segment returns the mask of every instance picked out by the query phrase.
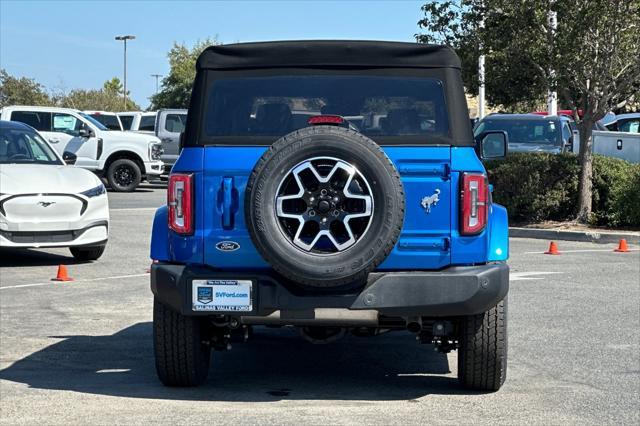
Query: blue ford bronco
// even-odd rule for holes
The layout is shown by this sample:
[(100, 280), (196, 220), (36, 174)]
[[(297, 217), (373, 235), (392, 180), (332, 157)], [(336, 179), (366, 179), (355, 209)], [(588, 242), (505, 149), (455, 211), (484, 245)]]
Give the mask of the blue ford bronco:
[(505, 381), (507, 360), (508, 227), (506, 209), (491, 202), (491, 191), (481, 159), (506, 156), (507, 136), (501, 131), (486, 132), (473, 140), (458, 58), (448, 47), (407, 43), (356, 41), (291, 41), (210, 46), (200, 55), (180, 155), (169, 176), (167, 205), (155, 212), (151, 249), (151, 286), (154, 296), (153, 332), (156, 367), (160, 380), (168, 386), (195, 386), (206, 381), (212, 350), (229, 350), (233, 340), (245, 340), (254, 325), (297, 327), (304, 338), (314, 343), (326, 343), (345, 335), (374, 336), (388, 331), (407, 330), (421, 343), (433, 344), (442, 353), (458, 350), (458, 381), (469, 389), (497, 391)]

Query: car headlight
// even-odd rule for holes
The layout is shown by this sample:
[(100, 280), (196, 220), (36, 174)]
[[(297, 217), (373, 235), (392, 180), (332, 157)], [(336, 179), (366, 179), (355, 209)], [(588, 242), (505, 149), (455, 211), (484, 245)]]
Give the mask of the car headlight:
[(149, 145), (149, 156), (151, 160), (159, 160), (164, 151), (161, 144), (156, 142), (150, 142)]
[(89, 198), (96, 197), (101, 195), (106, 194), (106, 189), (104, 185), (100, 183), (100, 185), (83, 192), (81, 192), (81, 195), (83, 195)]

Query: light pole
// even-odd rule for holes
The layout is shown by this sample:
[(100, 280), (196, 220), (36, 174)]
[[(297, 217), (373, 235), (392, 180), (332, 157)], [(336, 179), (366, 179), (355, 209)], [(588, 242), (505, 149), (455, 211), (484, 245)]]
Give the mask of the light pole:
[(158, 91), (158, 82), (160, 77), (162, 77), (162, 75), (158, 74), (151, 74), (152, 77), (155, 77), (156, 87), (155, 92), (157, 95)]
[[(557, 115), (557, 93), (556, 89), (551, 87), (551, 85), (555, 86), (556, 82), (555, 81), (556, 73), (552, 66), (550, 70), (549, 75), (551, 80), (551, 84), (548, 90), (548, 106), (547, 110), (549, 115)], [(553, 49), (553, 42), (557, 28), (557, 12), (553, 10), (554, 6), (554, 0), (552, 0), (550, 4), (550, 8), (548, 12), (549, 38), (550, 49)]]
[(123, 36), (115, 36), (115, 40), (124, 42), (124, 80), (123, 84), (124, 90), (124, 109), (127, 110), (127, 40), (132, 40), (136, 37), (132, 35), (125, 35)]
[[(478, 64), (478, 76), (479, 80), (478, 97), (478, 118), (481, 119), (485, 116), (485, 56), (482, 50), (484, 46), (480, 45), (481, 53), (479, 57)], [(480, 29), (484, 29), (485, 24), (484, 21), (484, 10), (483, 15), (480, 21)]]

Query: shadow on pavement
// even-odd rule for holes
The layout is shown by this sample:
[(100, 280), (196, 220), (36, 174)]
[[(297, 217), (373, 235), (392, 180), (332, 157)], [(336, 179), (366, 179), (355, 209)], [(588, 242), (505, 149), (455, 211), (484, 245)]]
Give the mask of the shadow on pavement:
[(168, 388), (161, 385), (156, 376), (152, 348), (152, 326), (150, 322), (136, 324), (112, 335), (102, 336), (51, 336), (52, 339), (64, 339), (16, 362), (0, 372), (0, 379), (27, 384), (32, 388), (62, 390), (105, 395), (176, 400), (265, 401), (309, 399), (318, 400), (411, 400), (430, 394), (462, 394), (467, 392), (459, 388), (454, 378), (438, 376), (450, 372), (446, 355), (434, 352), (432, 345), (419, 345), (409, 333), (393, 333), (371, 338), (348, 337), (331, 345), (313, 345), (301, 339), (293, 329), (278, 329), (258, 328), (249, 342), (235, 344), (231, 351), (213, 353), (212, 366), (207, 384), (198, 388)]
[(67, 255), (46, 252), (33, 249), (16, 249), (0, 248), (0, 267), (21, 267), (44, 266), (56, 266), (62, 264), (68, 265), (90, 263), (76, 260), (66, 248)]
[[(153, 192), (153, 189), (144, 189), (139, 187), (134, 190), (130, 192), (120, 192), (116, 191), (109, 187), (107, 187), (107, 192), (111, 194), (118, 194), (123, 193), (121, 194), (141, 193), (149, 193)], [(154, 188), (148, 186), (145, 188)]]

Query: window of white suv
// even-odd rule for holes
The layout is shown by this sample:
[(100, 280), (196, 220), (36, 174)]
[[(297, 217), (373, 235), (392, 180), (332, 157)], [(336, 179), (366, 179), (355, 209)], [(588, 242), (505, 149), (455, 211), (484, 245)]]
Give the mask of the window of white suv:
[(110, 114), (94, 113), (89, 115), (90, 116), (102, 124), (110, 130), (114, 130), (119, 131), (121, 130), (120, 121), (118, 121), (118, 116)]
[(120, 121), (124, 130), (131, 130), (131, 129), (133, 122), (134, 116), (132, 115), (119, 115)]
[(84, 113), (79, 113), (79, 115), (88, 121), (100, 130), (104, 131), (108, 131), (109, 129), (101, 123), (89, 115), (88, 115)]
[(60, 132), (76, 136), (79, 134), (79, 131), (82, 126), (82, 122), (78, 119), (70, 114), (62, 113), (53, 113), (52, 127), (52, 131), (56, 132)]
[(154, 131), (155, 129), (155, 123), (156, 117), (153, 115), (143, 115), (140, 120), (140, 123), (138, 127), (138, 130), (143, 131)]
[(51, 131), (51, 113), (47, 112), (35, 111), (12, 111), (10, 118), (11, 121), (21, 122), (26, 124), (34, 128), (39, 131)]

